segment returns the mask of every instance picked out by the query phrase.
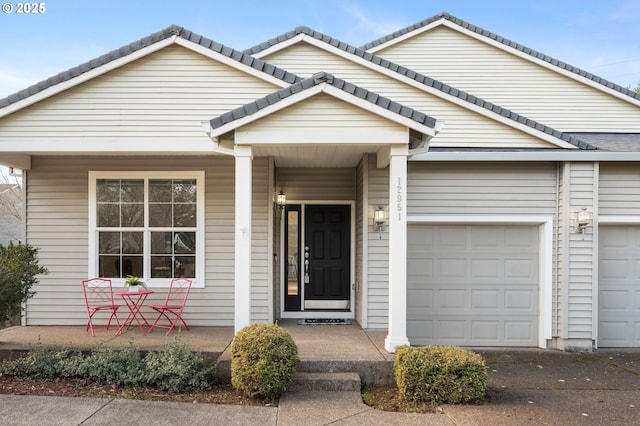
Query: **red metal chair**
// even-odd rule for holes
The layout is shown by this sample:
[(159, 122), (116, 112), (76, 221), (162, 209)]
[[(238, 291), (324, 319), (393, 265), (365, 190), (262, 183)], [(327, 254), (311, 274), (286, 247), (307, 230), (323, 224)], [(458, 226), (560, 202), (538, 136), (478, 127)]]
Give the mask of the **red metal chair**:
[[(148, 329), (150, 333), (154, 327), (164, 328), (168, 328), (167, 337), (180, 320), (187, 330), (190, 330), (182, 315), (189, 295), (192, 280), (184, 278), (174, 278), (171, 282), (164, 305), (149, 305), (152, 309), (158, 312), (158, 316), (152, 326)], [(168, 319), (169, 325), (157, 325), (162, 318)]]
[[(111, 279), (94, 278), (92, 279), (83, 280), (83, 289), (88, 317), (87, 330), (91, 329), (91, 334), (95, 337), (94, 329), (99, 328), (104, 328), (109, 329), (112, 320), (115, 316), (117, 326), (121, 327), (117, 315), (117, 311), (120, 306), (114, 303)], [(95, 314), (104, 311), (110, 311), (111, 313), (107, 325), (95, 325), (93, 321)]]

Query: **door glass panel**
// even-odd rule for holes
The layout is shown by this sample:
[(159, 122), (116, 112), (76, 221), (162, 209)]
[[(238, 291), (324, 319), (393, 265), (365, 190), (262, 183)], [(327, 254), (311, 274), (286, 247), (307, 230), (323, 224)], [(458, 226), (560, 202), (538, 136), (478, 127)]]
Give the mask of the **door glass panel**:
[(287, 232), (288, 237), (287, 246), (288, 259), (287, 260), (287, 295), (293, 296), (297, 296), (299, 293), (298, 279), (299, 263), (298, 259), (299, 253), (299, 211), (291, 210), (287, 212), (287, 223), (288, 227)]

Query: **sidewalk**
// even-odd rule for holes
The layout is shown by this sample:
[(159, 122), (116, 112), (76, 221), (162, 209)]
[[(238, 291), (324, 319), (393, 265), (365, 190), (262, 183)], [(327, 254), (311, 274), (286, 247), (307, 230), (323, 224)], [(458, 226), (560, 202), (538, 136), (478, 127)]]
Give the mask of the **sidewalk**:
[(393, 413), (375, 410), (363, 404), (359, 392), (286, 392), (277, 407), (237, 406), (121, 400), (54, 397), (37, 397), (0, 395), (0, 418), (5, 425), (102, 425), (121, 424), (258, 425), (262, 426), (317, 425), (553, 425), (631, 425), (640, 423), (640, 349), (603, 351), (591, 354), (565, 353), (547, 350), (507, 350), (479, 351), (487, 360), (489, 389), (487, 402), (476, 405), (444, 405), (440, 413), (425, 414)]

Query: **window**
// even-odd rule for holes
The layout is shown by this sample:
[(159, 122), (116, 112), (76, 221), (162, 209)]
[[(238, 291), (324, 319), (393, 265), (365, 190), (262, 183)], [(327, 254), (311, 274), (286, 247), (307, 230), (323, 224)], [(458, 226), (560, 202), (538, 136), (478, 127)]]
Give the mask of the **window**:
[(197, 280), (203, 272), (204, 223), (203, 212), (203, 173), (149, 173), (144, 176), (140, 173), (107, 173), (91, 172), (90, 177), (91, 192), (90, 203), (90, 258), (94, 260), (90, 265), (90, 273), (94, 276), (123, 280), (128, 274), (141, 277), (148, 283), (168, 284), (171, 278), (185, 277)]

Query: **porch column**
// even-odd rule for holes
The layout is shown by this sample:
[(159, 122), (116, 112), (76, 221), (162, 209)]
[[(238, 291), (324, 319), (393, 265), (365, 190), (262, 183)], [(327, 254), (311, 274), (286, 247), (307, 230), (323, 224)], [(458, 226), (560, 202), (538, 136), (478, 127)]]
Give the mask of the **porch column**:
[(252, 249), (251, 245), (252, 235), (251, 225), (252, 219), (252, 146), (236, 146), (234, 150), (235, 163), (235, 291), (234, 329), (236, 333), (246, 326), (250, 325), (251, 319), (251, 257)]
[(392, 146), (389, 159), (389, 267), (389, 285), (388, 334), (385, 340), (385, 349), (392, 354), (397, 346), (408, 345), (409, 341), (407, 337), (406, 326), (407, 315), (406, 311), (407, 299), (407, 223), (406, 219), (407, 201), (407, 164), (408, 146)]

